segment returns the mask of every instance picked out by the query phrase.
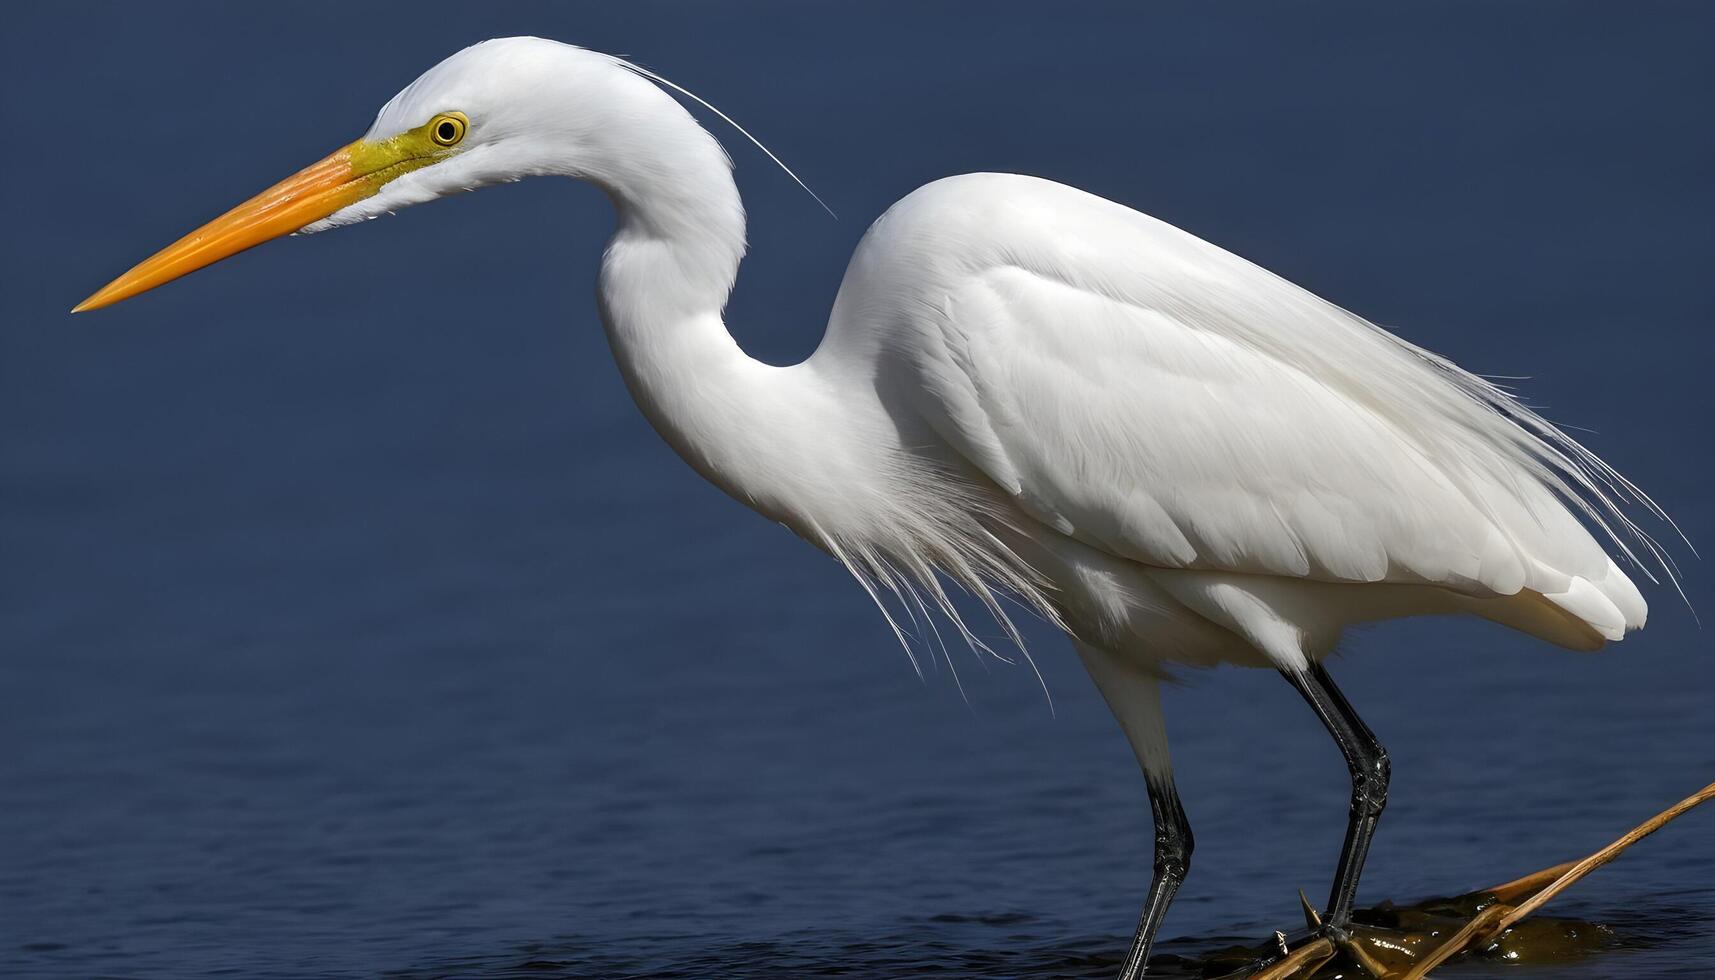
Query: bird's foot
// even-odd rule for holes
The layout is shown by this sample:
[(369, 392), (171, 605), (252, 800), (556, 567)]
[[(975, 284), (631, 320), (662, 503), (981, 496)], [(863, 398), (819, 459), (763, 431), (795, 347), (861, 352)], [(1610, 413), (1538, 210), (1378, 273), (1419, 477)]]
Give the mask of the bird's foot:
[(1300, 897), (1306, 920), (1305, 928), (1290, 934), (1279, 931), (1275, 933), (1276, 954), (1258, 962), (1252, 980), (1283, 980), (1290, 977), (1310, 974), (1338, 956), (1375, 979), (1391, 976), (1389, 967), (1377, 961), (1359, 940), (1355, 938), (1349, 923), (1328, 921), (1310, 905), (1301, 892)]

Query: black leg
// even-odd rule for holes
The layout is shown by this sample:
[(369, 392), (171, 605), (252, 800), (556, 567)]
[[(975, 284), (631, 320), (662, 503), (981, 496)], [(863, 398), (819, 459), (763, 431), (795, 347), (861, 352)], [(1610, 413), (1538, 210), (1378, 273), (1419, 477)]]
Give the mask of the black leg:
[(1304, 671), (1282, 672), (1316, 712), (1344, 755), (1352, 778), (1352, 795), (1349, 821), (1324, 922), (1331, 930), (1343, 930), (1350, 922), (1359, 878), (1386, 800), (1390, 771), (1388, 756), (1377, 739), (1352, 708), (1320, 664), (1314, 664)]
[(1146, 778), (1155, 831), (1153, 876), (1147, 900), (1127, 958), (1120, 973), (1120, 980), (1136, 980), (1144, 975), (1152, 942), (1166, 912), (1187, 873), (1194, 842), (1192, 833), (1170, 774), (1157, 777), (1150, 773)]

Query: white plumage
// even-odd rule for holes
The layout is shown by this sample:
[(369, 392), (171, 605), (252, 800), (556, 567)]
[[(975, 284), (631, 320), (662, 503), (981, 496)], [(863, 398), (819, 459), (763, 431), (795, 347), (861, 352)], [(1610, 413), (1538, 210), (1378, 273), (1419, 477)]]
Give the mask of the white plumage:
[(619, 219), (599, 276), (601, 315), (626, 384), (656, 429), (704, 477), (844, 561), (884, 610), (891, 591), (920, 622), (937, 606), (972, 645), (987, 648), (959, 618), (941, 584), (950, 579), (979, 597), (1010, 632), (1001, 597), (1018, 597), (1067, 631), (1145, 768), (1156, 829), (1155, 880), (1123, 977), (1142, 974), (1152, 935), (1190, 861), (1190, 831), (1173, 787), (1157, 682), (1173, 664), (1277, 667), (1316, 710), (1344, 752), (1354, 780), (1352, 815), (1325, 926), (1343, 929), (1387, 787), (1387, 756), (1318, 664), (1351, 623), (1429, 613), (1471, 612), (1571, 648), (1594, 649), (1645, 623), (1645, 600), (1607, 552), (1631, 532), (1652, 559), (1662, 556), (1617, 504), (1654, 505), (1609, 467), (1496, 387), (1213, 245), (1124, 206), (1043, 179), (994, 173), (947, 178), (918, 189), (876, 221), (853, 256), (820, 347), (802, 364), (775, 368), (747, 357), (721, 319), (744, 249), (744, 213), (725, 152), (649, 74), (617, 59), (538, 38), (511, 38), (478, 44), (442, 62), (388, 103), (363, 139), (172, 246), (79, 307), (103, 306), (279, 232), (281, 208), (310, 217), (304, 232), (336, 227), (452, 193), (533, 175), (589, 180), (610, 194)]
[[(1049, 181), (994, 173), (945, 179), (913, 193), (877, 222), (854, 256), (825, 343), (815, 358), (869, 359), (881, 365), (882, 397), (921, 419), (948, 452), (978, 469), (1023, 516), (1012, 523), (1036, 544), (1073, 565), (1090, 558), (1065, 539), (1096, 552), (1123, 586), (1226, 628), (1281, 667), (1328, 650), (1345, 624), (1386, 616), (1466, 608), (1568, 646), (1590, 649), (1643, 624), (1646, 606), (1633, 584), (1557, 495), (1557, 489), (1593, 484), (1559, 447), (1570, 444), (1528, 413), (1481, 381), (1213, 245), (1133, 210)], [(1072, 614), (1071, 626), (1147, 661), (1235, 659), (1222, 653), (1155, 642), (1153, 621)], [(1321, 587), (1384, 583), (1401, 589)]]

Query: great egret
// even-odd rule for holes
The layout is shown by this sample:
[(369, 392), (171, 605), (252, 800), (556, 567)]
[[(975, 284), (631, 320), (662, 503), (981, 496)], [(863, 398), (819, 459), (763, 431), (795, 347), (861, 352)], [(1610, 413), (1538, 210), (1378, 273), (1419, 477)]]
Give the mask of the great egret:
[(974, 593), (1016, 640), (999, 600), (1010, 595), (1063, 627), (1129, 739), (1145, 775), (1155, 829), (1154, 874), (1122, 978), (1141, 976), (1156, 929), (1188, 867), (1193, 839), (1174, 786), (1157, 685), (1171, 665), (1233, 664), (1277, 669), (1315, 711), (1343, 751), (1353, 781), (1349, 824), (1322, 928), (1336, 935), (1349, 924), (1359, 874), (1387, 794), (1389, 759), (1320, 664), (1348, 624), (1425, 613), (1472, 613), (1569, 648), (1592, 650), (1645, 623), (1646, 601), (1579, 516), (1621, 554), (1633, 555), (1613, 529), (1632, 531), (1651, 555), (1661, 556), (1619, 507), (1626, 499), (1659, 509), (1591, 453), (1493, 385), (1209, 243), (1134, 210), (1045, 179), (980, 173), (938, 180), (908, 195), (873, 224), (853, 256), (819, 348), (803, 363), (777, 368), (746, 357), (721, 318), (745, 245), (745, 215), (725, 151), (666, 90), (691, 94), (627, 61), (528, 36), (482, 42), (445, 59), (384, 105), (368, 134), (143, 261), (76, 308), (101, 308), (278, 235), (326, 230), (485, 185), (545, 174), (591, 181), (608, 192), (619, 218), (600, 270), (600, 312), (626, 384), (654, 427), (704, 478), (843, 561), (879, 604), (889, 591), (919, 615), (936, 606), (975, 645), (940, 580)]

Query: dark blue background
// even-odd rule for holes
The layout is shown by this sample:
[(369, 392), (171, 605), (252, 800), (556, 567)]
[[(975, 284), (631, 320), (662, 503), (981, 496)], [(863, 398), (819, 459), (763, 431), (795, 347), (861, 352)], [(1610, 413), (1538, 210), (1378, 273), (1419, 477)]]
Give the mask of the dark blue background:
[[(1052, 716), (1028, 671), (960, 660), (968, 708), (945, 672), (920, 684), (862, 594), (833, 563), (697, 480), (630, 406), (595, 319), (593, 278), (612, 214), (598, 192), (559, 181), (509, 185), (325, 236), (274, 243), (112, 310), (71, 319), (64, 310), (157, 246), (363, 131), (381, 102), (447, 53), (484, 37), (532, 32), (630, 56), (708, 97), (772, 145), (843, 215), (836, 224), (729, 131), (754, 243), (729, 314), (734, 332), (758, 357), (788, 362), (813, 350), (849, 252), (873, 215), (923, 181), (967, 170), (1018, 170), (1075, 184), (1185, 226), (1483, 373), (1530, 376), (1525, 392), (1663, 502), (1694, 542), (1715, 543), (1710, 451), (1713, 15), (1703, 3), (1484, 3), (1416, 5), (564, 4), (10, 5), (0, 41), (4, 287), (0, 296), (0, 974), (26, 976), (504, 972), (534, 959), (570, 975), (802, 976), (831, 965), (858, 975), (1104, 975), (1129, 933), (1149, 868), (1144, 791), (1123, 740), (1063, 644), (1040, 627), (1030, 633), (1058, 707)], [(1493, 882), (1589, 851), (1715, 773), (1710, 641), (1670, 589), (1653, 589), (1650, 629), (1599, 657), (1564, 653), (1482, 623), (1419, 620), (1364, 631), (1334, 671), (1392, 749), (1397, 781), (1363, 896), (1408, 898)], [(1167, 935), (1256, 937), (1296, 920), (1296, 888), (1322, 895), (1342, 830), (1346, 788), (1336, 751), (1278, 678), (1226, 670), (1169, 693), (1170, 732), (1200, 849)], [(1617, 924), (1643, 946), (1552, 975), (1702, 976), (1715, 967), (1715, 813), (1697, 812), (1600, 873), (1556, 907)], [(1708, 572), (1679, 547), (1693, 604), (1715, 610)]]

